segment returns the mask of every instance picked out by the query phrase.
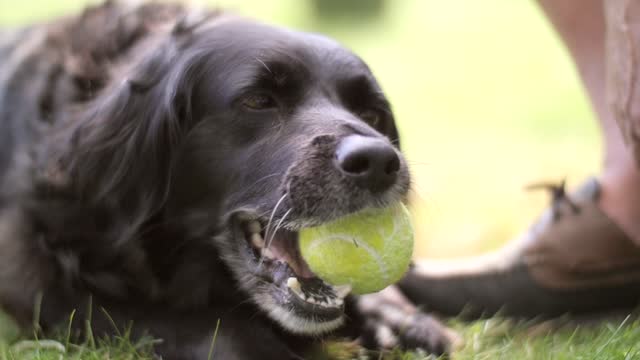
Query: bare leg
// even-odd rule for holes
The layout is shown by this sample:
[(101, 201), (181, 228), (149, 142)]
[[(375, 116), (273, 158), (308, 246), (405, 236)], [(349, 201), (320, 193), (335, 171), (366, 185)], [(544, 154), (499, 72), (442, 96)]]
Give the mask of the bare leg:
[[(620, 72), (619, 64), (613, 62), (607, 63), (607, 50), (611, 50), (611, 42), (623, 41), (616, 35), (610, 33), (607, 38), (607, 28), (620, 25), (605, 22), (605, 10), (603, 0), (538, 0), (541, 6), (565, 43), (575, 63), (601, 127), (604, 145), (603, 169), (600, 178), (602, 192), (599, 204), (602, 210), (638, 244), (640, 243), (640, 173), (636, 160), (633, 155), (632, 146), (625, 144), (622, 133), (618, 125), (620, 113), (610, 103), (621, 102), (621, 97), (626, 97), (629, 93), (618, 91), (616, 82), (609, 83), (613, 86), (607, 89), (607, 79)], [(640, 7), (635, 6), (627, 10), (633, 15), (640, 16)], [(640, 107), (640, 93), (628, 99)], [(612, 2), (627, 3), (625, 0)], [(631, 116), (640, 112), (631, 112)], [(638, 119), (629, 119), (638, 123)], [(609, 15), (608, 20), (614, 20)]]

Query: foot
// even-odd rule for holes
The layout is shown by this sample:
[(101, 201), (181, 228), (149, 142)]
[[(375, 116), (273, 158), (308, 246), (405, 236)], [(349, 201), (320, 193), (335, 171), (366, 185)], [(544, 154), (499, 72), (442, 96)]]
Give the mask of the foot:
[(528, 231), (496, 252), (473, 258), (453, 261), (420, 261), (399, 284), (402, 291), (412, 301), (423, 306), (426, 310), (448, 315), (461, 315), (473, 318), (483, 315), (491, 315), (499, 311), (506, 315), (526, 318), (539, 317), (552, 317), (568, 313), (590, 313), (635, 307), (640, 301), (640, 248), (615, 224), (598, 207), (599, 185), (594, 178), (585, 183), (574, 194), (566, 195), (563, 188), (553, 187), (554, 203)]

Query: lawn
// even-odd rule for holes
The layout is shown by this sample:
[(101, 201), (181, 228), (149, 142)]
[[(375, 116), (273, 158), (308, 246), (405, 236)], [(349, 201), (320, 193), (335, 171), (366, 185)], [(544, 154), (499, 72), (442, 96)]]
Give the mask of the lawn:
[[(640, 359), (640, 321), (630, 316), (616, 316), (608, 320), (577, 323), (573, 320), (561, 319), (552, 321), (533, 323), (516, 323), (507, 319), (496, 318), (468, 323), (462, 323), (452, 320), (450, 324), (462, 334), (465, 344), (453, 354), (453, 360), (577, 360), (585, 359), (610, 360), (625, 360)], [(150, 338), (131, 342), (125, 331), (119, 336), (108, 339), (85, 339), (81, 341), (69, 342), (69, 337), (64, 333), (58, 337), (50, 339), (13, 341), (10, 346), (6, 340), (0, 340), (0, 360), (21, 359), (46, 360), (72, 359), (77, 360), (150, 359), (152, 346), (156, 340)], [(387, 353), (366, 353), (352, 344), (340, 342), (331, 342), (323, 345), (309, 360), (319, 360), (375, 359), (384, 360), (437, 360), (437, 358), (418, 352), (403, 352), (399, 350)], [(6, 336), (16, 339), (14, 334)], [(215, 338), (211, 344), (215, 349)], [(0, 329), (4, 322), (0, 319)]]
[[(415, 181), (412, 194), (413, 211), (417, 234), (416, 256), (438, 258), (476, 254), (500, 246), (530, 223), (546, 204), (545, 194), (523, 192), (527, 184), (541, 180), (559, 180), (566, 177), (572, 186), (598, 170), (600, 146), (596, 124), (567, 54), (533, 2), (528, 0), (390, 0), (380, 18), (370, 19), (351, 14), (330, 18), (318, 18), (308, 0), (218, 0), (207, 3), (231, 7), (241, 13), (274, 23), (330, 35), (360, 54), (370, 65), (393, 104), (402, 135), (402, 145), (409, 159)], [(590, 326), (566, 326), (552, 332), (543, 326), (530, 327), (498, 319), (467, 324), (454, 323), (464, 336), (466, 344), (456, 355), (455, 359), (627, 359), (640, 358), (640, 329), (636, 320), (622, 318)], [(80, 0), (37, 0), (18, 2), (0, 0), (0, 25), (18, 25), (70, 12), (82, 5)], [(108, 346), (101, 346), (97, 339), (66, 347), (66, 337), (56, 338), (67, 351), (66, 357), (81, 359), (107, 359), (136, 358), (136, 353), (143, 354), (150, 343), (132, 344), (125, 339), (110, 340)], [(15, 340), (15, 334), (8, 325), (0, 325), (0, 359), (58, 359), (60, 347), (54, 343), (45, 343), (50, 349), (40, 349), (34, 344), (7, 345), (7, 339)], [(16, 347), (26, 348), (19, 354), (12, 354)]]

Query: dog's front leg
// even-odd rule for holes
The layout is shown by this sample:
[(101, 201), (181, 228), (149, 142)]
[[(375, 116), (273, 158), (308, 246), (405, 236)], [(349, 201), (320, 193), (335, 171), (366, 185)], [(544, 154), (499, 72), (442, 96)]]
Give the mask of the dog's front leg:
[(347, 311), (349, 332), (357, 336), (363, 346), (376, 350), (388, 350), (398, 347), (409, 350), (422, 349), (430, 353), (441, 354), (450, 352), (457, 344), (461, 343), (461, 339), (455, 332), (444, 325), (436, 318), (422, 311), (412, 304), (399, 290), (396, 286), (390, 286), (381, 292), (353, 297), (348, 302)]

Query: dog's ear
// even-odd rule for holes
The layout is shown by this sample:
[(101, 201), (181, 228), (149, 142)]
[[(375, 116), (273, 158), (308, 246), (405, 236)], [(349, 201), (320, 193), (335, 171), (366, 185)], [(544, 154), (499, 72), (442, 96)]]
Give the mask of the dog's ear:
[(192, 59), (181, 53), (175, 44), (167, 43), (129, 72), (129, 77), (105, 89), (76, 121), (70, 140), (61, 157), (61, 167), (66, 173), (77, 196), (84, 202), (105, 205), (122, 209), (125, 214), (147, 218), (159, 209), (165, 201), (168, 192), (173, 156), (182, 136), (185, 127), (190, 121), (190, 101), (194, 78), (189, 72), (193, 68)]

